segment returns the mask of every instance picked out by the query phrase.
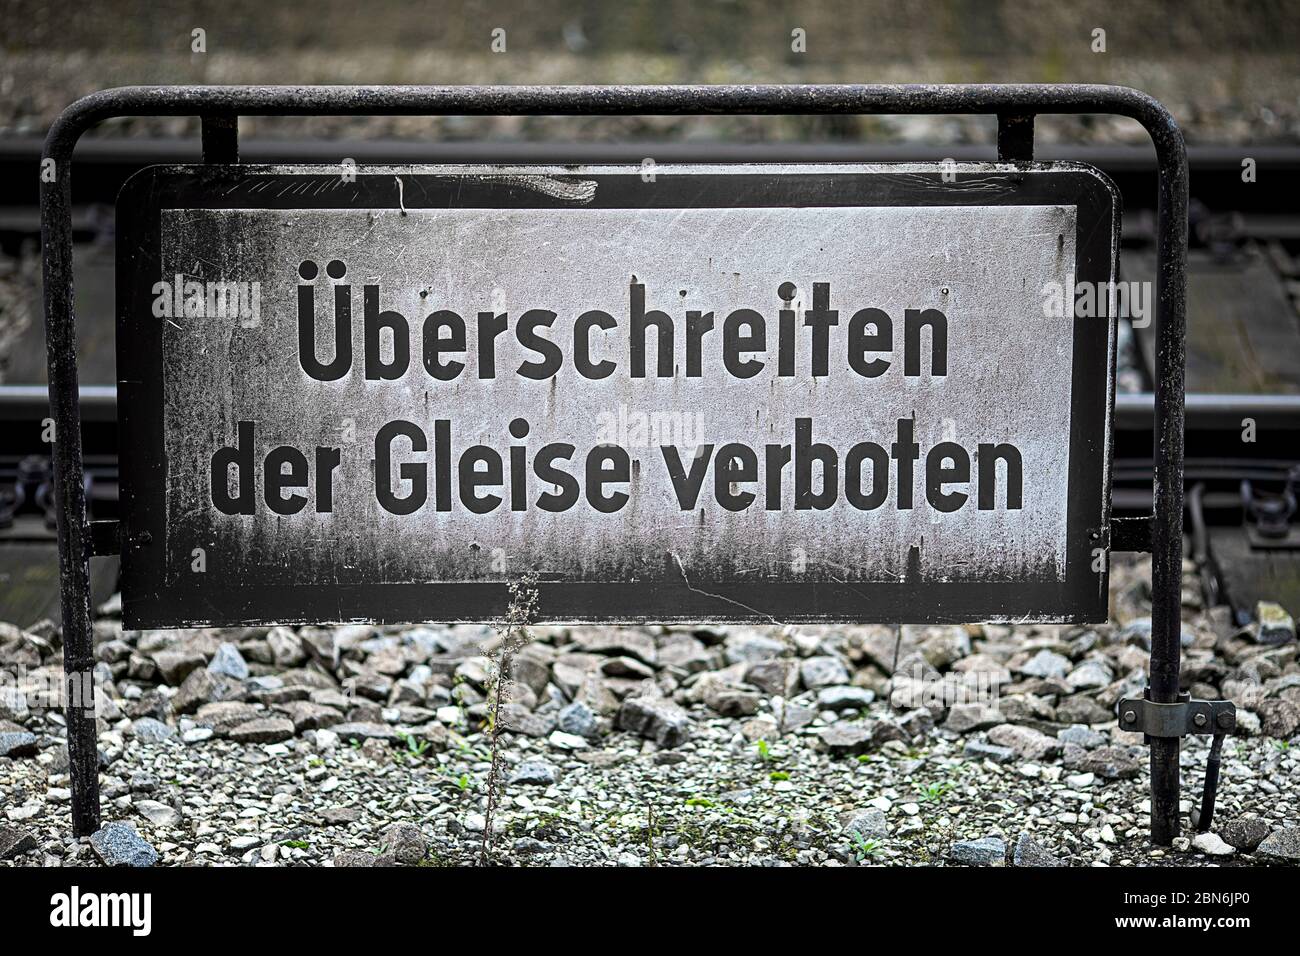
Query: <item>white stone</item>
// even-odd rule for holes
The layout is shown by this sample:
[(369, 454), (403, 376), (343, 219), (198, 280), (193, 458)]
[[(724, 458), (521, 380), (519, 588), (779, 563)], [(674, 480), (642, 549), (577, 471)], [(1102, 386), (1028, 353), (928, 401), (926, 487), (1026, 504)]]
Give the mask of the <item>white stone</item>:
[(1230, 856), (1235, 852), (1234, 848), (1224, 842), (1215, 832), (1198, 833), (1192, 840), (1192, 847), (1201, 852), (1213, 856)]

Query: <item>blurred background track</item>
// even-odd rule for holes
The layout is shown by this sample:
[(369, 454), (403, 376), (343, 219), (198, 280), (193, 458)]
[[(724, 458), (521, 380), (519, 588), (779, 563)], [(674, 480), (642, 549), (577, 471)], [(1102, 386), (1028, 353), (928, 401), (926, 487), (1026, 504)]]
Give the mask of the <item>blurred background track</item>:
[[(384, 0), (275, 6), (249, 0), (80, 3), (0, 0), (0, 618), (24, 625), (57, 612), (53, 533), (43, 514), (45, 362), (39, 263), (38, 171), (41, 139), (60, 110), (81, 95), (115, 85), (175, 83), (404, 83), (1103, 82), (1137, 86), (1163, 101), (1184, 126), (1190, 145), (1192, 207), (1188, 314), (1188, 488), (1200, 486), (1191, 544), (1212, 583), (1242, 615), (1263, 597), (1300, 612), (1300, 548), (1260, 545), (1248, 532), (1300, 458), (1300, 204), (1300, 4), (1289, 2), (1057, 2), (827, 0), (817, 4), (755, 0), (403, 3)], [(243, 162), (641, 162), (989, 160), (995, 156), (992, 117), (649, 117), (244, 118), (240, 125)], [(88, 471), (95, 517), (113, 517), (116, 506), (113, 203), (122, 181), (147, 164), (199, 160), (198, 122), (189, 118), (133, 118), (106, 122), (81, 141), (73, 176), (77, 309)], [(1121, 279), (1153, 278), (1155, 174), (1150, 144), (1137, 124), (1114, 117), (1040, 117), (1035, 158), (1089, 161), (1115, 178), (1125, 202)], [(1140, 514), (1150, 503), (1150, 374), (1155, 329), (1124, 327), (1113, 495), (1118, 513)], [(111, 592), (116, 566), (96, 560), (97, 590)], [(21, 486), (26, 501), (7, 519), (5, 497)], [(805, 31), (806, 53), (791, 50), (795, 29)], [(505, 53), (491, 52), (496, 29), (505, 30)], [(1254, 442), (1243, 441), (1244, 419), (1255, 420)], [(1241, 175), (1246, 160), (1254, 162), (1254, 182)], [(1093, 52), (1102, 29), (1106, 52)], [(205, 52), (192, 51), (198, 29)]]

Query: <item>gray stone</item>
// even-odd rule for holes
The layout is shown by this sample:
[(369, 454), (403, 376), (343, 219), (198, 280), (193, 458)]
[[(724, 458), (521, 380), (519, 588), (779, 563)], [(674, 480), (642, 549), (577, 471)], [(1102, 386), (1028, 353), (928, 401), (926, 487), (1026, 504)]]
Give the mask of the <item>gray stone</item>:
[(1030, 676), (1044, 678), (1063, 678), (1070, 673), (1072, 665), (1069, 659), (1052, 651), (1044, 649), (1039, 651), (1017, 669), (1019, 673)]
[(1088, 725), (1113, 721), (1114, 714), (1089, 695), (1081, 693), (1066, 698), (1058, 703), (1053, 716), (1057, 722)]
[(201, 705), (195, 716), (195, 722), (200, 725), (212, 729), (215, 734), (222, 735), (228, 733), (233, 728), (265, 714), (264, 710), (251, 704), (237, 701), (223, 701)]
[(1055, 856), (1035, 842), (1028, 833), (1020, 833), (1014, 848), (1012, 862), (1014, 867), (1061, 867), (1067, 865), (1064, 861)]
[(660, 667), (669, 667), (692, 673), (709, 670), (714, 666), (714, 655), (705, 647), (703, 643), (690, 635), (677, 633), (668, 635), (661, 639), (658, 649), (658, 662)]
[(0, 686), (0, 719), (22, 724), (30, 717), (30, 708), (25, 695), (17, 686)]
[(842, 824), (843, 831), (851, 836), (858, 837), (864, 840), (871, 839), (880, 840), (888, 837), (888, 823), (884, 812), (878, 808), (873, 807), (848, 814)]
[(1063, 748), (1063, 743), (1029, 727), (1009, 724), (1003, 724), (988, 730), (987, 737), (991, 743), (1012, 749), (1020, 759), (1036, 762), (1053, 759), (1061, 755)]
[(1137, 777), (1142, 767), (1141, 759), (1126, 748), (1112, 745), (1101, 747), (1089, 752), (1081, 749), (1077, 758), (1066, 761), (1068, 768), (1083, 773), (1089, 772), (1106, 779), (1116, 779)]
[(1005, 717), (999, 710), (982, 703), (974, 702), (954, 703), (949, 709), (948, 715), (943, 725), (944, 728), (955, 733), (968, 733), (972, 731), (986, 729), (1004, 723)]
[(657, 652), (653, 638), (646, 634), (631, 630), (623, 630), (604, 628), (593, 628), (573, 634), (574, 641), (582, 651), (594, 654), (631, 657), (653, 667), (657, 662)]
[(192, 714), (206, 703), (242, 699), (247, 692), (240, 682), (224, 675), (215, 674), (205, 669), (196, 669), (185, 678), (172, 701), (173, 711), (178, 714)]
[(363, 698), (383, 704), (387, 702), (394, 683), (391, 677), (375, 671), (366, 670), (358, 673), (344, 683), (352, 688), (353, 693)]
[(0, 757), (8, 757), (15, 758), (36, 756), (38, 752), (38, 738), (30, 732), (23, 731), (21, 732), (0, 732)]
[(178, 686), (192, 670), (203, 667), (206, 662), (203, 654), (196, 650), (181, 648), (167, 648), (151, 655), (152, 662), (165, 683), (171, 686)]
[(971, 866), (1003, 866), (1006, 858), (1006, 843), (1001, 837), (989, 836), (973, 840), (959, 841), (951, 846), (948, 857), (951, 861)]
[(782, 733), (791, 733), (797, 731), (810, 724), (817, 718), (817, 712), (812, 708), (782, 700), (777, 700), (774, 712), (778, 719), (778, 727)]
[(787, 658), (778, 658), (751, 663), (745, 672), (744, 679), (745, 683), (752, 685), (773, 696), (792, 696), (797, 688), (799, 671), (797, 662)]
[(599, 732), (599, 722), (596, 714), (586, 703), (578, 701), (567, 705), (558, 712), (557, 728), (562, 732), (589, 739), (595, 738)]
[(906, 734), (909, 739), (917, 739), (927, 737), (934, 729), (935, 725), (934, 718), (930, 711), (926, 709), (918, 709), (909, 712), (896, 719), (897, 726)]
[(817, 737), (821, 749), (834, 756), (845, 756), (860, 755), (873, 751), (889, 740), (906, 741), (910, 736), (892, 721), (878, 720), (840, 721), (819, 731)]
[(37, 847), (36, 837), (29, 831), (19, 828), (7, 826), (0, 826), (0, 860), (7, 860), (12, 859)]
[(1108, 686), (1114, 679), (1114, 671), (1103, 662), (1096, 660), (1089, 660), (1082, 663), (1071, 671), (1066, 678), (1066, 682), (1072, 690), (1078, 691), (1099, 689)]
[(284, 714), (292, 723), (296, 733), (311, 729), (329, 728), (343, 721), (343, 716), (334, 708), (307, 700), (296, 700), (277, 705), (276, 710)]
[(521, 837), (514, 842), (513, 848), (516, 853), (523, 855), (531, 855), (548, 851), (552, 849), (552, 845), (529, 837)]
[(89, 838), (91, 846), (106, 866), (119, 866), (144, 867), (153, 866), (158, 860), (158, 852), (137, 834), (133, 826), (119, 822), (113, 822), (105, 825)]
[(358, 807), (330, 807), (321, 811), (320, 819), (323, 824), (329, 826), (347, 825), (359, 822), (362, 817), (362, 809)]
[(176, 736), (174, 729), (162, 722), (152, 717), (140, 717), (133, 721), (131, 727), (131, 733), (137, 740), (154, 743), (173, 740)]
[(1262, 856), (1283, 861), (1300, 862), (1300, 827), (1290, 827), (1277, 830), (1262, 841), (1257, 848), (1256, 852)]
[(650, 679), (654, 677), (654, 669), (633, 657), (625, 656), (611, 657), (601, 664), (601, 672), (605, 675), (611, 677), (620, 677), (636, 679)]
[(558, 778), (558, 772), (556, 767), (548, 762), (540, 760), (527, 760), (520, 763), (514, 770), (509, 779), (511, 784), (521, 784), (547, 786), (555, 784)]
[[(503, 728), (532, 737), (546, 737), (556, 729), (557, 721), (553, 715), (535, 714), (521, 704), (510, 702), (501, 707), (499, 715), (500, 724)], [(431, 724), (430, 726), (443, 726), (440, 724)]]
[(171, 827), (179, 826), (183, 817), (173, 807), (155, 800), (147, 799), (141, 799), (134, 802), (135, 810), (156, 826)]
[(225, 676), (237, 680), (247, 679), (250, 675), (249, 667), (237, 647), (233, 643), (225, 642), (220, 644), (207, 666), (207, 670), (212, 674)]
[(287, 627), (275, 627), (268, 632), (266, 639), (271, 652), (274, 664), (281, 668), (289, 668), (299, 666), (308, 659), (301, 640)]
[(372, 867), (377, 866), (377, 857), (373, 854), (365, 851), (349, 850), (339, 853), (334, 857), (333, 866), (337, 868)]
[(966, 743), (963, 753), (966, 757), (977, 760), (987, 759), (1000, 764), (1012, 762), (1016, 757), (1015, 751), (1010, 748), (972, 739)]
[(338, 724), (328, 728), (333, 732), (344, 742), (364, 741), (371, 739), (395, 743), (401, 742), (401, 738), (393, 728), (387, 725), (373, 722), (359, 721)]
[(617, 716), (617, 724), (620, 729), (628, 730), (654, 740), (661, 746), (669, 748), (677, 746), (685, 741), (689, 735), (691, 721), (685, 710), (669, 700), (643, 697), (632, 697), (623, 701)]
[(292, 738), (295, 732), (294, 722), (286, 717), (261, 717), (238, 725), (229, 731), (228, 735), (231, 740), (241, 743), (268, 744), (280, 742)]
[(866, 710), (875, 699), (875, 695), (873, 691), (863, 688), (852, 686), (834, 686), (822, 688), (817, 694), (817, 705), (820, 710), (829, 710), (838, 712), (845, 710)]
[(733, 685), (720, 680), (709, 680), (703, 689), (703, 700), (708, 707), (723, 716), (730, 717), (751, 716), (757, 712), (763, 697), (757, 692)]
[(1257, 603), (1256, 614), (1257, 623), (1249, 632), (1260, 645), (1279, 645), (1296, 640), (1296, 629), (1293, 617), (1281, 606), (1273, 602), (1261, 601)]
[(1109, 739), (1106, 735), (1083, 724), (1075, 724), (1057, 731), (1057, 739), (1064, 743), (1074, 744), (1088, 750), (1095, 749), (1106, 744)]
[(427, 842), (420, 827), (414, 823), (402, 822), (393, 824), (384, 830), (381, 836), (381, 840), (389, 855), (401, 863), (416, 865), (424, 859), (428, 848)]
[(1219, 823), (1216, 829), (1223, 840), (1231, 846), (1243, 852), (1254, 852), (1271, 832), (1271, 827), (1266, 821), (1256, 818), (1243, 818)]
[(1300, 729), (1300, 708), (1288, 700), (1275, 698), (1260, 701), (1252, 708), (1260, 718), (1262, 733), (1267, 736), (1284, 740), (1295, 736)]
[(744, 633), (727, 636), (724, 645), (724, 655), (728, 664), (755, 663), (781, 657), (786, 650), (786, 645), (778, 640), (754, 633)]
[(849, 684), (850, 678), (849, 672), (839, 658), (831, 656), (817, 656), (804, 659), (800, 665), (800, 675), (804, 687), (810, 690), (818, 690), (825, 687)]

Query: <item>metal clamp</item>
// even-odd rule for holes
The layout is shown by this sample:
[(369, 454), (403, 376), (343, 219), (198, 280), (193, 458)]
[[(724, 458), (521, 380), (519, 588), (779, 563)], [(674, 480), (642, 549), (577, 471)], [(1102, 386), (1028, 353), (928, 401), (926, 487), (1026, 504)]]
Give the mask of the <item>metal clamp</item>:
[(1183, 693), (1177, 703), (1158, 703), (1142, 698), (1121, 700), (1118, 705), (1120, 728), (1126, 731), (1143, 733), (1148, 738), (1178, 738), (1192, 734), (1223, 735), (1234, 732), (1236, 725), (1235, 704), (1226, 700), (1209, 701), (1191, 700), (1189, 694)]

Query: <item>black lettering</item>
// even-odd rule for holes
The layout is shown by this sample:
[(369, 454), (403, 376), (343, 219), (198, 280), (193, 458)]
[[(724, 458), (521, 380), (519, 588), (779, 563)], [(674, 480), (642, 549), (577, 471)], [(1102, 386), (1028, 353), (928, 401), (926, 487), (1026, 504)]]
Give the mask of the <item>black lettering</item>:
[(335, 352), (333, 360), (326, 365), (316, 360), (316, 326), (314, 304), (314, 286), (300, 283), (297, 288), (298, 345), (300, 365), (309, 377), (319, 381), (335, 381), (345, 376), (350, 369), (352, 361), (352, 339), (350, 285), (340, 284), (335, 286), (335, 311), (334, 328)]
[[(870, 352), (887, 352), (892, 350), (892, 321), (887, 313), (877, 308), (861, 309), (853, 315), (848, 325), (848, 362), (853, 371), (864, 377), (871, 378), (881, 376), (892, 364), (886, 359), (866, 360), (866, 354)], [(867, 331), (868, 326), (874, 326), (872, 333)]]
[[(753, 377), (761, 372), (765, 363), (756, 359), (741, 360), (742, 353), (766, 352), (766, 329), (764, 317), (753, 309), (739, 309), (730, 313), (724, 321), (723, 334), (723, 365), (731, 375), (743, 379)], [(749, 332), (741, 334), (741, 325), (748, 326)]]
[(650, 326), (654, 326), (657, 332), (656, 359), (658, 377), (669, 377), (673, 376), (674, 328), (672, 317), (659, 310), (645, 311), (645, 288), (643, 284), (633, 281), (630, 288), (630, 306), (631, 322), (629, 354), (631, 378), (646, 378), (646, 334)]
[[(255, 429), (254, 423), (250, 421), (238, 421), (236, 429), (236, 442), (234, 447), (222, 447), (214, 453), (211, 463), (211, 494), (214, 506), (225, 515), (251, 515), (255, 513), (253, 468)], [(237, 494), (232, 497), (229, 492), (230, 479), (229, 470), (232, 465), (236, 468)]]
[(702, 377), (702, 343), (704, 335), (714, 329), (714, 312), (687, 311), (686, 340), (686, 377)]
[(778, 511), (782, 510), (783, 486), (783, 473), (786, 466), (791, 462), (792, 446), (769, 444), (765, 448), (766, 483), (765, 511)]
[[(363, 318), (365, 353), (365, 379), (370, 380), (395, 380), (405, 374), (409, 367), (410, 337), (409, 327), (404, 316), (394, 311), (379, 311), (379, 287), (375, 284), (368, 284), (363, 287)], [(381, 353), (382, 333), (386, 329), (391, 333), (393, 358), (389, 363), (383, 362)]]
[(316, 502), (315, 509), (317, 513), (332, 513), (333, 472), (341, 464), (341, 450), (337, 448), (318, 446), (315, 451), (315, 494)]
[[(853, 445), (845, 456), (845, 495), (850, 504), (860, 510), (874, 510), (883, 504), (888, 494), (888, 466), (889, 458), (883, 447), (870, 441)], [(862, 463), (869, 458), (871, 462), (871, 490), (865, 494), (862, 490)]]
[(920, 339), (922, 327), (929, 327), (931, 334), (931, 376), (943, 376), (947, 374), (947, 319), (944, 313), (936, 309), (906, 309), (905, 313), (904, 374), (909, 377), (918, 377), (921, 373)]
[(722, 446), (718, 451), (714, 469), (715, 483), (715, 496), (720, 505), (728, 511), (736, 512), (744, 510), (755, 500), (757, 494), (747, 491), (735, 492), (734, 486), (743, 483), (757, 482), (758, 473), (758, 461), (756, 453), (748, 446), (737, 442)]
[(596, 380), (606, 378), (615, 371), (616, 365), (613, 361), (605, 360), (592, 364), (590, 354), (590, 340), (591, 330), (594, 326), (606, 331), (615, 328), (617, 323), (608, 313), (598, 310), (584, 312), (576, 321), (574, 332), (574, 365), (579, 374), (586, 378)]
[[(306, 456), (299, 450), (290, 446), (277, 446), (266, 455), (264, 470), (264, 499), (269, 509), (274, 513), (287, 516), (300, 512), (307, 504), (307, 496), (300, 494), (282, 495), (283, 490), (294, 489), (306, 489), (308, 482), (308, 462)], [(284, 472), (284, 465), (289, 465), (289, 473)]]
[(996, 507), (997, 461), (1002, 460), (1005, 464), (1007, 480), (1006, 507), (1009, 511), (1023, 508), (1023, 465), (1021, 453), (1015, 445), (1007, 443), (980, 443), (977, 451), (978, 473), (978, 510), (992, 510)]
[[(838, 495), (838, 460), (835, 450), (826, 444), (812, 442), (812, 418), (795, 418), (795, 510), (827, 510), (833, 505)], [(821, 462), (821, 487), (819, 491), (813, 491), (813, 460)]]
[(479, 374), (479, 379), (494, 379), (496, 375), (496, 358), (495, 339), (508, 328), (507, 313), (495, 314), (489, 311), (480, 311), (478, 315), (478, 334), (477, 338)]
[(410, 483), (410, 492), (405, 498), (394, 494), (392, 483), (392, 443), (400, 436), (409, 440), (412, 453), (423, 453), (427, 447), (425, 435), (416, 424), (404, 420), (394, 420), (381, 427), (376, 435), (374, 464), (376, 497), (380, 506), (390, 513), (397, 515), (408, 515), (419, 509), (427, 498), (427, 466), (421, 462), (407, 462), (400, 465), (398, 471), (400, 480)]
[(540, 481), (546, 484), (555, 485), (562, 489), (560, 492), (545, 492), (538, 497), (537, 503), (540, 508), (549, 512), (563, 512), (573, 507), (579, 499), (580, 493), (579, 483), (572, 475), (561, 469), (555, 468), (552, 463), (557, 460), (570, 461), (576, 450), (572, 444), (564, 443), (551, 443), (542, 447), (534, 463), (534, 471)]
[[(938, 511), (948, 513), (958, 510), (970, 496), (961, 492), (944, 492), (944, 484), (968, 482), (970, 477), (970, 463), (968, 454), (962, 446), (954, 442), (945, 441), (937, 444), (928, 452), (926, 462), (926, 492), (929, 503)], [(945, 465), (945, 461), (950, 458), (954, 461), (952, 466)]]
[(522, 346), (543, 356), (541, 361), (526, 361), (519, 366), (518, 373), (527, 378), (541, 381), (552, 377), (562, 368), (563, 356), (559, 346), (537, 334), (535, 330), (539, 327), (550, 328), (556, 317), (556, 313), (544, 310), (535, 309), (526, 311), (521, 317), (517, 331), (518, 340)]
[(661, 446), (661, 451), (672, 482), (681, 511), (690, 511), (695, 508), (709, 464), (714, 445), (710, 444), (698, 446), (692, 460), (689, 473), (683, 467), (678, 450), (673, 446)]
[(896, 428), (896, 440), (891, 446), (891, 456), (896, 460), (898, 489), (897, 496), (897, 506), (899, 510), (910, 510), (913, 506), (913, 489), (914, 479), (913, 462), (920, 459), (919, 447), (913, 439), (914, 423), (911, 418), (897, 419)]
[(838, 325), (838, 311), (829, 308), (830, 283), (822, 282), (813, 284), (813, 307), (805, 312), (805, 326), (811, 328), (812, 373), (813, 377), (825, 377), (829, 375), (829, 331), (831, 327)]
[[(462, 503), (474, 514), (488, 514), (502, 503), (502, 497), (492, 494), (480, 496), (476, 492), (481, 488), (499, 487), (503, 480), (503, 464), (500, 454), (490, 447), (483, 445), (469, 446), (461, 456), (459, 462), (459, 493)], [(477, 469), (480, 463), (486, 466), (485, 471)]]
[(631, 464), (630, 457), (626, 449), (611, 444), (594, 447), (587, 456), (586, 467), (587, 499), (593, 508), (603, 513), (613, 513), (624, 507), (630, 498), (629, 493), (617, 492), (606, 495), (603, 489), (606, 484), (626, 483), (630, 481)]
[[(423, 326), (423, 363), (430, 375), (441, 381), (449, 381), (458, 377), (465, 367), (463, 362), (454, 360), (443, 363), (439, 357), (444, 354), (463, 353), (466, 349), (466, 327), (461, 315), (449, 310), (439, 310), (430, 314), (426, 319)], [(440, 334), (444, 327), (451, 334), (445, 338)]]

